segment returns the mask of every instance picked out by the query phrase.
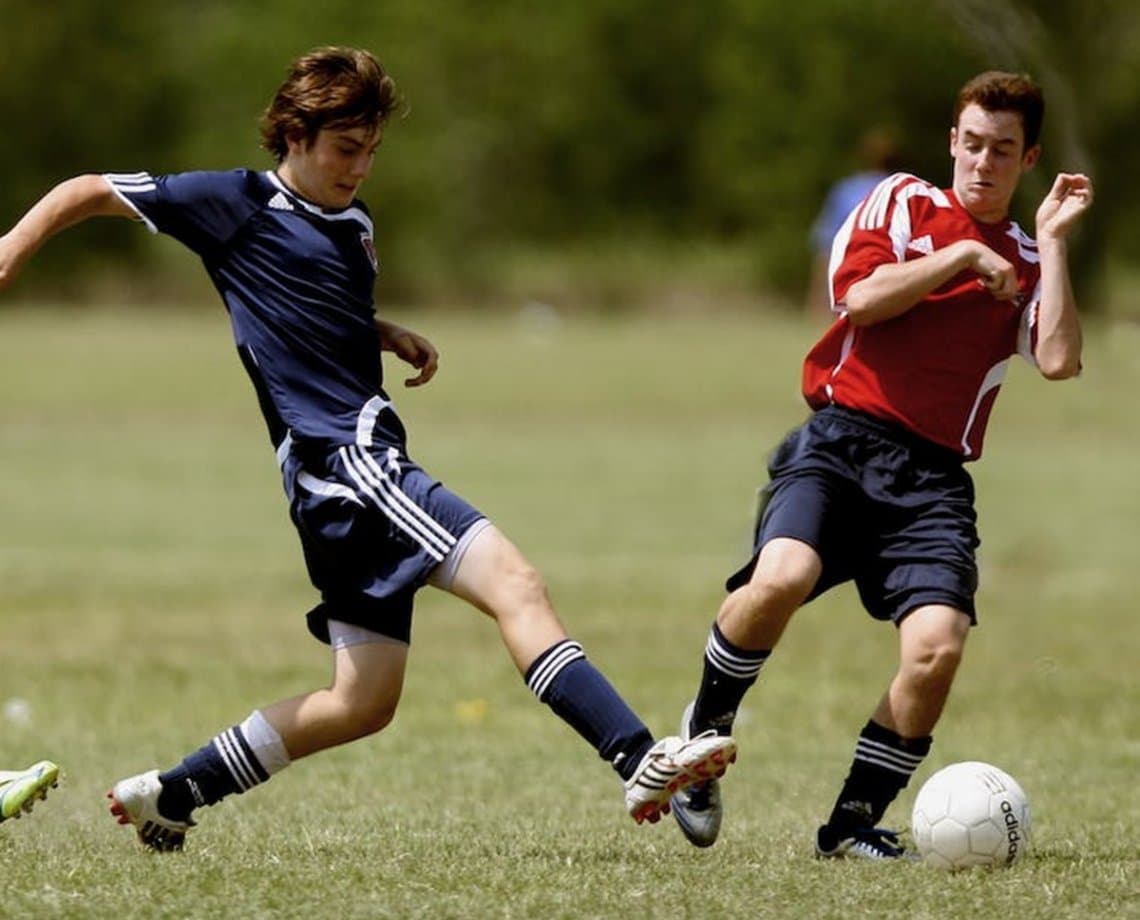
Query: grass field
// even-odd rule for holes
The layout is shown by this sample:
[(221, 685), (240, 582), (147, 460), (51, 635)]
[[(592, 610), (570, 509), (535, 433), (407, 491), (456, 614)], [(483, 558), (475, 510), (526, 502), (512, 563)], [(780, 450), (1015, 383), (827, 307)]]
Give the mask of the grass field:
[[(300, 762), (263, 788), (204, 812), (182, 855), (150, 855), (106, 815), (104, 792), (117, 777), (172, 763), (257, 706), (325, 682), (329, 656), (307, 635), (300, 616), (313, 602), (253, 394), (241, 374), (221, 312), (45, 310), (0, 312), (0, 698), (30, 701), (30, 722), (0, 720), (0, 767), (51, 756), (65, 767), (64, 782), (31, 818), (0, 827), (0, 917), (521, 917), (1055, 918), (1140, 916), (1140, 722), (1136, 677), (1140, 654), (1135, 598), (1140, 501), (1135, 395), (1140, 389), (1140, 326), (1090, 330), (1082, 380), (1053, 385), (1015, 367), (995, 412), (985, 459), (975, 467), (982, 530), (980, 620), (930, 757), (887, 817), (903, 826), (918, 784), (941, 765), (969, 758), (993, 761), (1019, 778), (1034, 805), (1035, 853), (1008, 871), (946, 875), (914, 865), (821, 864), (810, 857), (811, 833), (830, 805), (849, 762), (855, 736), (894, 668), (894, 631), (863, 616), (852, 591), (839, 589), (800, 612), (737, 722), (742, 756), (725, 786), (727, 817), (721, 841), (707, 852), (689, 848), (670, 821), (639, 829), (624, 814), (618, 781), (578, 738), (530, 697), (487, 622), (447, 596), (425, 591), (417, 612), (409, 679), (397, 722), (380, 736)], [(657, 732), (671, 732), (699, 677), (701, 652), (725, 574), (742, 558), (766, 452), (804, 413), (797, 391), (799, 359), (816, 331), (797, 320), (764, 315), (603, 319), (427, 314), (397, 317), (434, 338), (444, 355), (439, 378), (422, 391), (391, 387), (411, 431), (412, 456), (491, 515), (543, 570), (568, 628)]]

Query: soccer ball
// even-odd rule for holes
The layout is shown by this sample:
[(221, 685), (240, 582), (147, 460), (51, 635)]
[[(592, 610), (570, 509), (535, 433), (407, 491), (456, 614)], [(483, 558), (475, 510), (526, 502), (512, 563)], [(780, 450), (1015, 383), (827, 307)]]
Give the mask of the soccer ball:
[(915, 844), (924, 862), (940, 869), (956, 870), (977, 866), (998, 867), (1007, 866), (1025, 855), (1029, 847), (1031, 818), (1028, 800), (1020, 785), (1009, 775), (997, 767), (981, 762), (960, 762), (946, 767), (933, 774), (920, 789), (915, 801), (912, 816), (912, 833)]

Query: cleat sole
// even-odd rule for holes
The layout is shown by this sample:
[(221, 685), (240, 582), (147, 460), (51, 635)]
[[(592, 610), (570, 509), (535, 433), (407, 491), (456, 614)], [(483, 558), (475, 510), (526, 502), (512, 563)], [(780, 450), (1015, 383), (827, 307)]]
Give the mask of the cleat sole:
[[(710, 738), (711, 732), (697, 738), (688, 740), (676, 739), (680, 744), (674, 754), (673, 762), (666, 768), (658, 768), (658, 780), (663, 784), (655, 787), (643, 779), (639, 781), (648, 801), (642, 801), (636, 810), (630, 812), (636, 823), (657, 823), (661, 817), (672, 813), (672, 799), (692, 786), (710, 782), (724, 775), (729, 765), (736, 760), (736, 744), (729, 738)], [(668, 778), (659, 775), (667, 770), (671, 773)]]

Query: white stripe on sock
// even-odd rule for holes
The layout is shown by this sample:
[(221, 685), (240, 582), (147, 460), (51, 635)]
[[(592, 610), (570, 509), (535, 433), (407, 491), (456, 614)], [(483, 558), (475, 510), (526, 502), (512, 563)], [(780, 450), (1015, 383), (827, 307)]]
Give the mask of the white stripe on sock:
[(705, 651), (706, 657), (717, 669), (732, 677), (739, 679), (748, 679), (756, 677), (767, 659), (766, 655), (761, 658), (744, 657), (728, 650), (722, 645), (714, 631), (710, 631)]
[(223, 761), (228, 771), (241, 792), (246, 791), (254, 785), (244, 767), (235, 756), (232, 747), (232, 741), (228, 736), (228, 730), (216, 736), (212, 742), (215, 749)]
[(913, 774), (924, 757), (911, 754), (878, 742), (861, 737), (856, 745), (855, 760), (879, 766), (901, 775), (909, 777)]
[(579, 643), (568, 639), (553, 647), (548, 652), (546, 657), (527, 681), (529, 687), (539, 700), (543, 702), (546, 693), (560, 672), (566, 667), (575, 661), (586, 657)]

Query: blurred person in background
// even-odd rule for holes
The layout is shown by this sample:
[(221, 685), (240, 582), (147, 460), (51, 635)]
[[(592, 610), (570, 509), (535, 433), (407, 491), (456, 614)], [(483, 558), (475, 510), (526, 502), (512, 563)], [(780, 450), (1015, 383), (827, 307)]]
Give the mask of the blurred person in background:
[(831, 295), (828, 284), (828, 268), (834, 239), (847, 216), (871, 191), (884, 178), (902, 168), (902, 157), (893, 131), (885, 127), (877, 126), (864, 131), (856, 150), (859, 167), (856, 171), (843, 177), (831, 186), (810, 231), (810, 244), (812, 256), (808, 288), (805, 299), (805, 314), (811, 317), (829, 321), (832, 315)]
[[(905, 172), (888, 176), (849, 214), (834, 239), (829, 284), (836, 317), (803, 362), (802, 393), (813, 413), (772, 454), (751, 559), (726, 582), (729, 592), (708, 635), (698, 693), (682, 715), (681, 736), (732, 729), (737, 710), (798, 608), (837, 584), (853, 580), (869, 616), (895, 625), (899, 643), (898, 670), (859, 734), (850, 770), (829, 816), (814, 835), (816, 856), (889, 860), (904, 856), (898, 834), (877, 825), (927, 754), (976, 614), (978, 536), (973, 482), (964, 464), (980, 457), (989, 414), (1011, 359), (1019, 354), (1049, 380), (1071, 379), (1081, 368), (1082, 335), (1068, 267), (1068, 237), (1093, 202), (1093, 184), (1085, 174), (1059, 173), (1036, 211), (1036, 240), (1009, 218), (1010, 203), (1022, 176), (1037, 163), (1044, 104), (1041, 88), (1025, 75), (988, 71), (967, 82), (958, 93), (948, 134), (953, 184), (946, 190)], [(700, 847), (716, 841), (723, 813), (718, 781), (692, 786), (674, 799), (672, 811), (687, 839)]]

